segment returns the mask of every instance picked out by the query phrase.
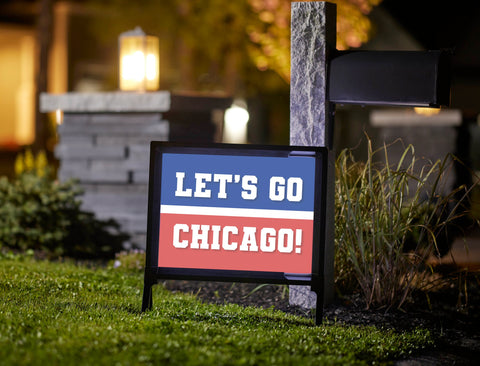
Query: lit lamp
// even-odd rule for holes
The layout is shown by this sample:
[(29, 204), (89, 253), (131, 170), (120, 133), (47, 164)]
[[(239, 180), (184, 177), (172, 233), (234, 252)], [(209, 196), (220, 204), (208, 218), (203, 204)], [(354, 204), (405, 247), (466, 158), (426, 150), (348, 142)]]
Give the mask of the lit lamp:
[(230, 143), (236, 143), (241, 144), (247, 142), (247, 126), (249, 119), (249, 115), (245, 101), (237, 100), (232, 104), (232, 106), (225, 111), (224, 122), (223, 142)]
[(119, 39), (119, 60), (120, 64), (119, 87), (121, 91), (149, 91), (158, 90), (159, 86), (159, 41), (158, 37), (147, 35), (139, 26), (132, 30), (120, 34)]
[(414, 107), (414, 110), (417, 114), (428, 117), (439, 114), (441, 110), (440, 108), (422, 107)]

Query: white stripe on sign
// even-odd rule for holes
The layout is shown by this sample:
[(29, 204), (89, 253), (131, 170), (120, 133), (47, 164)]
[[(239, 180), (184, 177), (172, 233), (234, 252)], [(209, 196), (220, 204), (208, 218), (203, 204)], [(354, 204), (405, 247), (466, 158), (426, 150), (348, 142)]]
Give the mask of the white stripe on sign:
[(282, 219), (313, 220), (314, 216), (314, 211), (297, 211), (281, 210), (259, 209), (232, 208), (218, 207), (189, 206), (171, 205), (161, 205), (160, 209), (160, 213), (165, 214), (177, 214), (200, 215), (218, 216), (239, 217), (269, 218)]

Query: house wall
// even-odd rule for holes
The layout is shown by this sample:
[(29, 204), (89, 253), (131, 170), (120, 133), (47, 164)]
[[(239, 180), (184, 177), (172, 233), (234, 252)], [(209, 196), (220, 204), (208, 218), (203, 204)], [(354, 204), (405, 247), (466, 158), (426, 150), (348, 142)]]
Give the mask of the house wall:
[(34, 139), (34, 80), (35, 40), (33, 31), (29, 28), (9, 25), (0, 25), (0, 148), (11, 149), (17, 146), (31, 144)]

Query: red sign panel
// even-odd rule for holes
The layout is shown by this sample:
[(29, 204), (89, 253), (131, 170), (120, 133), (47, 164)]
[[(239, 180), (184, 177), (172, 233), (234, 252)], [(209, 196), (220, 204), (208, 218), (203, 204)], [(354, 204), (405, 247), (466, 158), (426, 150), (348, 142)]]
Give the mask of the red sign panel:
[(311, 273), (313, 233), (313, 220), (280, 219), (228, 216), (169, 214), (162, 216), (160, 223), (160, 238), (158, 263), (159, 267), (260, 271), (296, 273)]

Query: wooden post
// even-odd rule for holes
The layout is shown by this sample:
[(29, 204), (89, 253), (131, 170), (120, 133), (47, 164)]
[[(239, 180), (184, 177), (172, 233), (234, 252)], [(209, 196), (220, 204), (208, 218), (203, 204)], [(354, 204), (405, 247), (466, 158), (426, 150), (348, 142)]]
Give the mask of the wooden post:
[[(325, 146), (331, 150), (333, 146), (333, 129), (334, 105), (328, 101), (328, 66), (331, 53), (335, 51), (336, 39), (336, 4), (324, 2), (292, 2), (291, 35), (291, 76), (290, 99), (290, 144), (302, 146)], [(324, 303), (332, 302), (333, 296), (334, 230), (334, 153), (329, 153), (329, 175), (327, 185), (326, 239), (323, 257), (324, 276), (322, 280), (323, 284)], [(290, 286), (290, 303), (307, 308), (312, 308), (316, 306), (316, 300), (315, 293), (303, 286)], [(317, 305), (317, 324), (321, 316), (318, 311), (322, 304)]]

